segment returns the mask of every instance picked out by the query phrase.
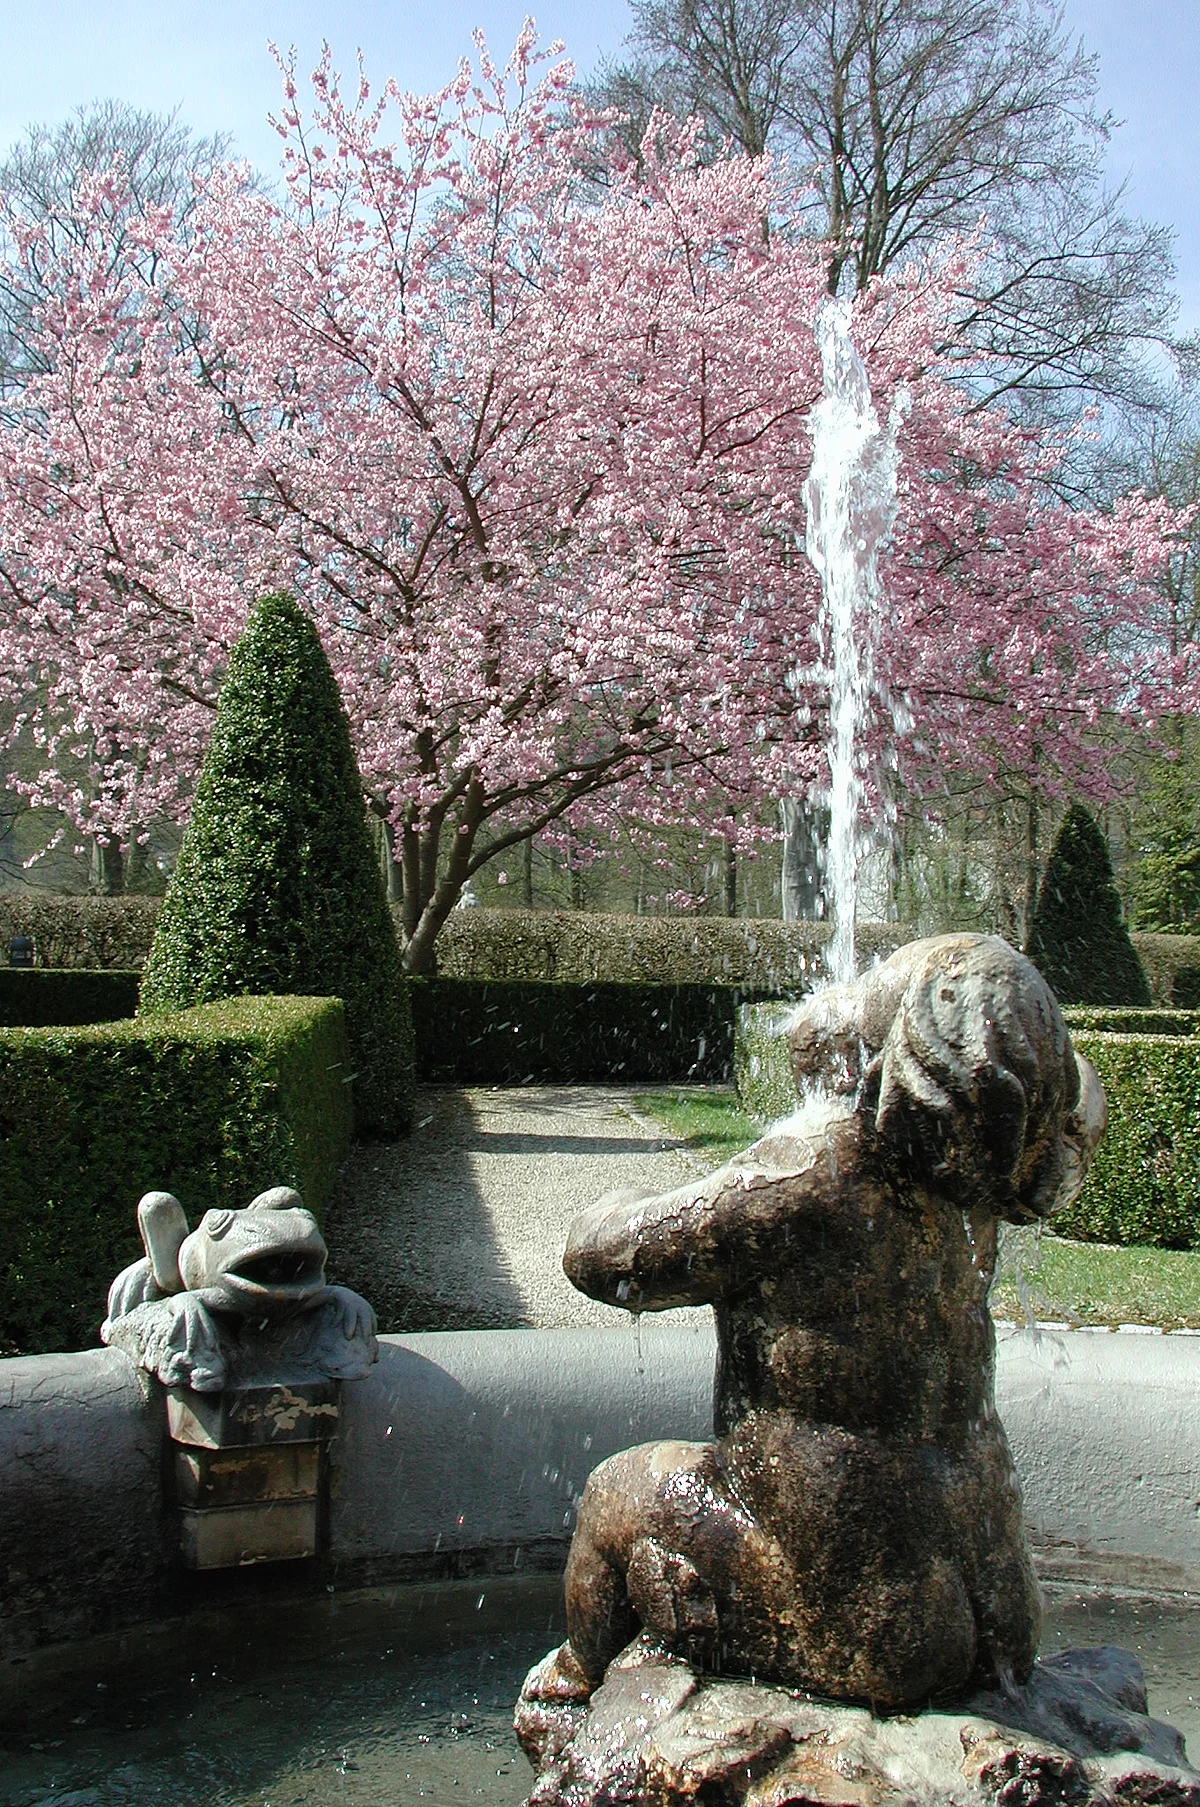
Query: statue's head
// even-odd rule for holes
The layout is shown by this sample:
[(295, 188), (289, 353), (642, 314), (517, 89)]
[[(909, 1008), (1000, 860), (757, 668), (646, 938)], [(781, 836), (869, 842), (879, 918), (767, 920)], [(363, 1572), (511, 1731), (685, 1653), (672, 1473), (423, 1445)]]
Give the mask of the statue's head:
[(209, 1209), (189, 1235), (182, 1205), (165, 1191), (146, 1194), (138, 1205), (138, 1222), (155, 1279), (162, 1291), (171, 1294), (186, 1291), (198, 1293), (209, 1308), (251, 1318), (281, 1317), (308, 1304), (324, 1290), (327, 1250), (314, 1217), (293, 1188), (277, 1187), (261, 1193), (244, 1209)]
[(1092, 1067), (1076, 1055), (1054, 995), (1031, 962), (997, 937), (950, 934), (909, 944), (858, 980), (817, 994), (798, 1010), (789, 1038), (798, 1085), (845, 1095), (870, 1127), (877, 1155), (898, 1173), (952, 1195), (965, 1208), (983, 1208), (1018, 1223), (1046, 1217), (1077, 1194), (1106, 1121), (1104, 1094)]

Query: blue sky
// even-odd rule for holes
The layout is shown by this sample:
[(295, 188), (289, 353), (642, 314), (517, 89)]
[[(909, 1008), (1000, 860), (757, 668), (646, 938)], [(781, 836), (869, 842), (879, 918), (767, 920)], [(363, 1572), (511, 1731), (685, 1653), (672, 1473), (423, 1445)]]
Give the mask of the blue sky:
[[(339, 66), (350, 71), (360, 46), (373, 82), (393, 74), (405, 88), (433, 88), (450, 75), (478, 23), (497, 51), (510, 47), (526, 8), (503, 0), (388, 0), (344, 0), (336, 7), (301, 0), (58, 0), (50, 7), (0, 0), (0, 147), (7, 147), (32, 120), (57, 121), (78, 104), (113, 95), (145, 108), (178, 111), (200, 133), (223, 129), (233, 135), (238, 151), (268, 171), (277, 165), (277, 142), (264, 120), (279, 98), (276, 72), (265, 47), (269, 39), (298, 48), (301, 68), (315, 63), (322, 40), (329, 37)], [(1067, 22), (1101, 57), (1101, 101), (1125, 122), (1112, 141), (1109, 164), (1114, 180), (1128, 179), (1131, 209), (1175, 228), (1182, 326), (1200, 330), (1200, 5), (1197, 0), (1066, 0)], [(543, 37), (563, 36), (582, 70), (618, 50), (629, 23), (625, 0), (548, 0), (535, 10)]]

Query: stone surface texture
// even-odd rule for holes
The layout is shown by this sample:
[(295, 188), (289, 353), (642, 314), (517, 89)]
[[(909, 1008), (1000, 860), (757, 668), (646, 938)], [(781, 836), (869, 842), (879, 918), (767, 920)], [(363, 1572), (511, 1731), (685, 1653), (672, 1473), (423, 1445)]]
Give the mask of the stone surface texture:
[(719, 1334), (713, 1442), (665, 1442), (625, 1450), (592, 1473), (581, 1503), (565, 1582), (572, 1659), (592, 1689), (638, 1631), (699, 1669), (744, 1675), (894, 1712), (1031, 1672), (1041, 1623), (1039, 1593), (1024, 1535), (1016, 1473), (994, 1402), (995, 1335), (987, 1306), (999, 1221), (1034, 1222), (1075, 1196), (1104, 1125), (1104, 1099), (1093, 1071), (1076, 1057), (1054, 997), (1029, 962), (999, 939), (961, 934), (911, 944), (859, 980), (815, 995), (800, 1006), (788, 1035), (802, 1108), (718, 1172), (653, 1198), (624, 1193), (604, 1199), (572, 1224), (563, 1267), (581, 1291), (636, 1312), (712, 1302)]
[(122, 1354), (107, 1349), (0, 1361), (0, 1665), (45, 1643), (86, 1638), (108, 1628), (118, 1614), (129, 1620), (164, 1610), (164, 1581), (173, 1558), (176, 1531), (163, 1499), (163, 1415), (160, 1401), (150, 1401), (140, 1375)]
[(170, 1388), (166, 1393), (167, 1427), (172, 1446), (175, 1499), (179, 1509), (181, 1554), (186, 1567), (201, 1570), (303, 1559), (317, 1554), (328, 1515), (327, 1446), (338, 1430), (341, 1383), (325, 1377), (305, 1382), (263, 1384), (207, 1394), (190, 1388)]
[[(311, 1586), (345, 1586), (448, 1573), (493, 1574), (564, 1562), (577, 1500), (594, 1465), (628, 1444), (666, 1438), (710, 1438), (715, 1338), (710, 1321), (687, 1326), (612, 1311), (610, 1329), (496, 1331), (381, 1338), (380, 1358), (365, 1380), (343, 1388), (333, 1459), (330, 1553), (336, 1576), (314, 1573)], [(1200, 1595), (1200, 1544), (1196, 1483), (1200, 1463), (1200, 1337), (999, 1331), (997, 1394), (1035, 1531), (1038, 1572), (1082, 1583)], [(160, 1399), (148, 1405), (137, 1369), (116, 1350), (0, 1361), (0, 1663), (33, 1647), (170, 1612), (179, 1523), (164, 1497), (166, 1428)], [(292, 1568), (289, 1586), (311, 1584)]]
[(528, 1677), (516, 1713), (517, 1736), (538, 1773), (528, 1807), (792, 1807), (1116, 1807), (1200, 1807), (1200, 1774), (1188, 1766), (1182, 1740), (1172, 1728), (1150, 1718), (1137, 1659), (1114, 1648), (1071, 1652), (1037, 1663), (1027, 1683), (973, 1693), (956, 1704), (913, 1715), (878, 1717), (869, 1710), (757, 1683), (699, 1676), (688, 1664), (639, 1638), (611, 1664), (601, 1687), (591, 1696), (567, 1646), (551, 1653)]
[(373, 1308), (358, 1294), (325, 1281), (327, 1250), (315, 1220), (294, 1190), (279, 1186), (261, 1194), (242, 1210), (209, 1210), (190, 1235), (181, 1203), (167, 1192), (148, 1193), (138, 1202), (138, 1221), (146, 1254), (115, 1278), (101, 1337), (167, 1386), (209, 1393), (250, 1385), (256, 1380), (361, 1379), (378, 1356)]

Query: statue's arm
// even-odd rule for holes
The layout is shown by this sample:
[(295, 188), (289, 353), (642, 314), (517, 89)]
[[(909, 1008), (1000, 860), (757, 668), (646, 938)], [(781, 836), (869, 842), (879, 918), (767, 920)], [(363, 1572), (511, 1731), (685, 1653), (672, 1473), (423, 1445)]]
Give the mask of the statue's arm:
[(573, 1219), (563, 1260), (564, 1271), (577, 1288), (595, 1299), (636, 1311), (707, 1302), (715, 1296), (716, 1266), (715, 1202), (711, 1182), (703, 1188), (691, 1185), (663, 1195), (643, 1197), (630, 1190), (608, 1195)]
[(825, 1205), (837, 1165), (826, 1143), (781, 1142), (763, 1141), (710, 1176), (661, 1195), (640, 1198), (630, 1191), (611, 1195), (577, 1216), (571, 1227), (562, 1266), (574, 1285), (593, 1298), (637, 1312), (713, 1302), (769, 1270), (780, 1258), (781, 1245), (793, 1226)]

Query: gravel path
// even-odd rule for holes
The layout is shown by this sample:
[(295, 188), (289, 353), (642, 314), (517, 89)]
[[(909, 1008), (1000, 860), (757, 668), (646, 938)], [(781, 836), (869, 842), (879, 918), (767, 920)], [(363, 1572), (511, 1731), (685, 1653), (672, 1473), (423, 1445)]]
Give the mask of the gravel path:
[[(626, 1316), (577, 1294), (560, 1270), (570, 1218), (607, 1191), (631, 1184), (646, 1192), (667, 1191), (701, 1169), (694, 1156), (638, 1114), (628, 1091), (603, 1087), (432, 1089), (420, 1095), (413, 1136), (395, 1144), (358, 1144), (351, 1153), (324, 1219), (330, 1277), (364, 1294), (374, 1304), (382, 1331), (483, 1328), (612, 1325)], [(661, 1314), (664, 1319), (694, 1320), (703, 1309)]]

